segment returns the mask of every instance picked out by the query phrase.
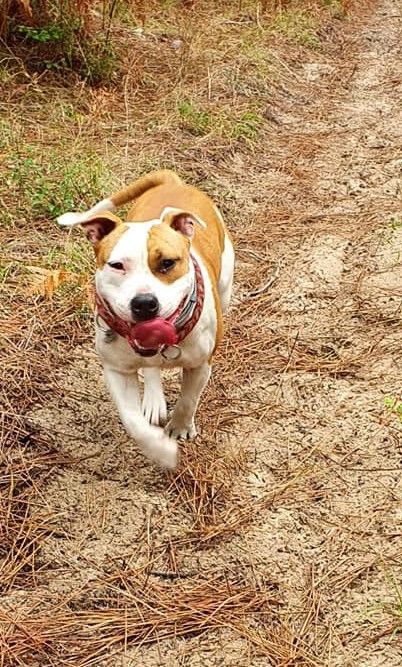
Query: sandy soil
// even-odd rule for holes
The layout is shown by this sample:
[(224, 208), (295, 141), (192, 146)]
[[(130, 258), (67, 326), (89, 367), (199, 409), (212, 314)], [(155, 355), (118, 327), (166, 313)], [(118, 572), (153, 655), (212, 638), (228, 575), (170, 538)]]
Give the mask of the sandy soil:
[[(215, 180), (237, 192), (226, 216), (237, 241), (237, 269), (234, 303), (228, 321), (227, 340), (215, 369), (215, 377), (201, 411), (198, 456), (203, 457), (202, 429), (207, 427), (209, 408), (225, 396), (235, 415), (217, 427), (218, 450), (237, 457), (240, 449), (246, 463), (232, 481), (231, 502), (255, 501), (255, 515), (235, 532), (207, 545), (179, 543), (195, 520), (186, 504), (178, 504), (169, 476), (153, 468), (139, 453), (124, 432), (104, 388), (92, 342), (76, 348), (70, 364), (59, 374), (60, 397), (30, 414), (35, 423), (52, 427), (59, 450), (78, 459), (77, 464), (55, 469), (43, 496), (44, 505), (59, 516), (59, 534), (46, 539), (39, 558), (45, 569), (40, 589), (62, 595), (106, 573), (116, 559), (127, 559), (138, 566), (170, 540), (177, 540), (177, 576), (225, 569), (235, 573), (251, 570), (256, 578), (275, 586), (289, 627), (314, 656), (316, 665), (339, 667), (398, 667), (402, 649), (399, 637), (382, 632), (392, 626), (399, 603), (396, 582), (401, 581), (402, 487), (402, 424), (384, 409), (384, 398), (401, 392), (402, 350), (401, 311), (402, 253), (401, 180), (402, 168), (402, 2), (383, 0), (355, 32), (349, 25), (343, 37), (309, 63), (299, 63), (289, 74), (288, 87), (276, 90), (271, 109), (273, 120), (264, 137), (264, 158), (238, 165), (234, 155), (231, 170)], [(248, 642), (226, 628), (197, 637), (164, 641), (140, 648), (123, 648), (97, 664), (104, 667), (249, 665), (259, 667), (269, 664)], [(238, 384), (224, 385), (228, 367), (236, 361), (238, 340), (251, 340), (263, 313), (265, 340), (249, 373), (241, 372)], [(246, 291), (263, 286), (272, 275), (272, 284), (259, 298), (255, 311)], [(175, 393), (175, 380), (167, 379), (170, 398)], [(274, 490), (278, 490), (271, 502), (258, 504)], [(156, 570), (168, 567), (162, 554)], [(246, 318), (240, 306), (249, 304)], [(296, 660), (290, 664), (313, 664)]]

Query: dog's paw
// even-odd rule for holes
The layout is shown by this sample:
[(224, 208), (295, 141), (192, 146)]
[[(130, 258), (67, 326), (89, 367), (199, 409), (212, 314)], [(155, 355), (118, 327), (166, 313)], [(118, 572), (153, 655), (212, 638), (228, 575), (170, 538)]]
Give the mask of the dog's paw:
[(145, 387), (142, 405), (142, 412), (147, 421), (151, 424), (159, 426), (165, 425), (167, 420), (167, 405), (163, 394), (157, 392), (147, 391)]
[(177, 421), (172, 418), (169, 422), (165, 428), (166, 433), (172, 438), (182, 440), (186, 440), (193, 439), (197, 434), (195, 424), (193, 419), (190, 423), (184, 424)]
[(162, 468), (173, 469), (177, 466), (178, 458), (178, 446), (176, 441), (168, 436), (161, 428), (154, 428), (151, 436), (147, 440), (143, 447), (143, 451), (146, 456), (157, 464)]

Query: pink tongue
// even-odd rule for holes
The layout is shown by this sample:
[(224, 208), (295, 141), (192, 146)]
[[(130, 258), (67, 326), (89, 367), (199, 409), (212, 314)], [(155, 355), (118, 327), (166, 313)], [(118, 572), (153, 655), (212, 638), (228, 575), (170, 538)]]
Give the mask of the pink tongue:
[(164, 345), (174, 345), (177, 341), (177, 335), (176, 330), (172, 323), (169, 322), (160, 317), (156, 317), (156, 318), (135, 324), (133, 331), (135, 340), (137, 341), (139, 345), (145, 348), (154, 349)]

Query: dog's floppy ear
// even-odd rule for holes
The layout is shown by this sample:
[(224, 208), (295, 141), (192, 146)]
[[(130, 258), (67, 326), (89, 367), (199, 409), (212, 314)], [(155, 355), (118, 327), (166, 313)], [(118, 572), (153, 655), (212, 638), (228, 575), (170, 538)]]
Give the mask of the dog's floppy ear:
[(103, 211), (89, 216), (82, 214), (68, 213), (58, 217), (59, 225), (71, 227), (79, 224), (83, 229), (89, 241), (94, 245), (111, 232), (119, 225), (123, 223), (119, 217), (108, 211)]
[(115, 229), (118, 225), (122, 224), (121, 219), (117, 216), (110, 212), (105, 211), (94, 215), (86, 221), (80, 223), (84, 230), (87, 238), (92, 244), (96, 244), (103, 238)]
[(194, 235), (194, 228), (195, 224), (198, 224), (204, 228), (206, 228), (206, 224), (197, 216), (192, 213), (179, 209), (167, 207), (163, 211), (160, 217), (161, 222), (168, 224), (173, 229), (190, 238)]

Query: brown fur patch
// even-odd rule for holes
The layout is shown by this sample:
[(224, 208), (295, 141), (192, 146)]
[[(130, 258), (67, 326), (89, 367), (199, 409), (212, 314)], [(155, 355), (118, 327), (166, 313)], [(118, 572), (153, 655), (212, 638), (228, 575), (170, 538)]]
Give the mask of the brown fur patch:
[[(168, 224), (163, 223), (153, 226), (149, 231), (147, 244), (148, 256), (148, 264), (153, 274), (164, 283), (170, 284), (187, 273), (189, 269), (190, 241), (179, 233), (172, 229)], [(175, 265), (165, 273), (160, 271), (161, 260), (176, 260)]]
[(126, 224), (120, 222), (116, 225), (115, 229), (111, 232), (95, 245), (94, 250), (95, 250), (97, 265), (101, 269), (109, 259), (111, 253), (116, 244), (120, 238), (128, 228)]

